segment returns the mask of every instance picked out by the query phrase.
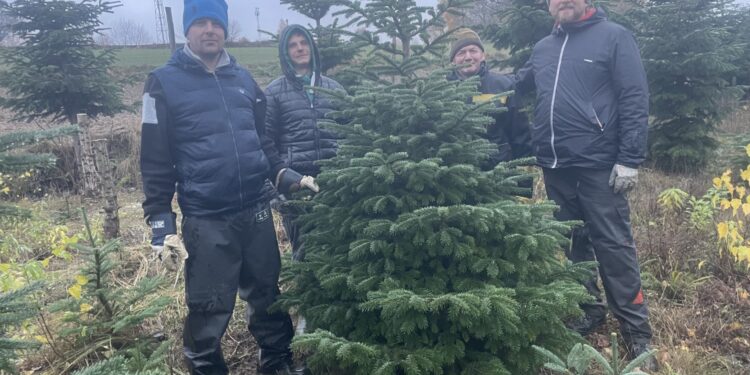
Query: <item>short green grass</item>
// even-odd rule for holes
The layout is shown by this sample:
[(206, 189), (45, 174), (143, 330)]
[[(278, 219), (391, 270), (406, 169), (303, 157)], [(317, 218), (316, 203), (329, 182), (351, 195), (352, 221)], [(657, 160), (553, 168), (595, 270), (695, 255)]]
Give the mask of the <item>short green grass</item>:
[[(117, 50), (117, 66), (122, 67), (134, 67), (139, 66), (156, 67), (166, 63), (171, 54), (168, 49), (140, 48), (123, 48)], [(241, 65), (252, 67), (266, 65), (270, 63), (274, 63), (278, 61), (278, 49), (274, 47), (241, 47), (237, 48), (228, 48), (229, 53), (235, 57)]]

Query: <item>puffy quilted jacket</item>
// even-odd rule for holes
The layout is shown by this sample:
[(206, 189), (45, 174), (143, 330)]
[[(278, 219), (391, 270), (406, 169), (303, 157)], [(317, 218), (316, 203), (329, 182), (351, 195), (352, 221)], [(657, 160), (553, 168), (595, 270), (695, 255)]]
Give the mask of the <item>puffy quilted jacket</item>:
[(171, 203), (176, 187), (181, 211), (185, 216), (211, 216), (232, 213), (251, 206), (264, 198), (264, 181), (280, 168), (281, 162), (263, 133), (264, 127), (255, 125), (264, 123), (265, 96), (249, 73), (226, 55), (226, 63), (211, 74), (187, 52), (178, 49), (167, 64), (150, 73), (145, 89), (141, 163), (145, 200), (143, 205), (146, 217), (171, 211)]
[(312, 36), (303, 27), (296, 25), (289, 25), (281, 35), (279, 46), (279, 57), (284, 75), (270, 83), (265, 92), (267, 99), (266, 133), (275, 143), (277, 150), (285, 165), (304, 175), (317, 176), (320, 170), (317, 161), (335, 156), (337, 145), (335, 134), (318, 126), (327, 113), (337, 109), (337, 105), (331, 97), (323, 93), (305, 89), (304, 85), (296, 75), (286, 51), (286, 42), (293, 32), (301, 32), (306, 35), (310, 46), (313, 70), (314, 86), (332, 90), (343, 90), (342, 86), (335, 81), (320, 74), (320, 58)]

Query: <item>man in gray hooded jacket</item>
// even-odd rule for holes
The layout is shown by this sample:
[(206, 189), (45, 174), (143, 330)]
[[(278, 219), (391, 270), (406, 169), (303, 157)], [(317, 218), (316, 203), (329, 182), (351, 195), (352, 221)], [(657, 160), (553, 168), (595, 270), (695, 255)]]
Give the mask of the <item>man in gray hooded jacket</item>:
[[(282, 180), (285, 175), (305, 175), (313, 179), (320, 171), (317, 161), (335, 156), (337, 145), (335, 134), (318, 126), (327, 113), (338, 109), (335, 101), (328, 95), (315, 91), (310, 87), (317, 87), (332, 90), (344, 90), (339, 83), (321, 74), (321, 62), (315, 42), (310, 32), (300, 25), (290, 25), (282, 31), (279, 41), (279, 59), (284, 75), (271, 82), (266, 90), (267, 104), (265, 127), (266, 134), (272, 139), (284, 163), (285, 169), (280, 172), (277, 180)], [(296, 214), (282, 209), (283, 223), (288, 237), (292, 245), (293, 259), (300, 260), (305, 256), (299, 236), (299, 228), (295, 224)], [(287, 192), (280, 190), (282, 194)]]

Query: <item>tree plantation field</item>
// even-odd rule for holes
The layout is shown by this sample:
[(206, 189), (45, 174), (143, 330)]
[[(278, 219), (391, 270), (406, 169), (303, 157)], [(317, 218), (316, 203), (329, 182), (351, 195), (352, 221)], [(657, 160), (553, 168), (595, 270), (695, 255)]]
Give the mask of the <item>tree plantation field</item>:
[[(660, 197), (663, 191), (676, 188), (699, 198), (712, 186), (712, 178), (721, 174), (729, 164), (724, 162), (696, 175), (666, 174), (644, 167), (638, 187), (630, 194), (633, 226), (654, 332), (654, 345), (663, 367), (659, 375), (750, 375), (750, 297), (750, 279), (744, 265), (734, 264), (719, 256), (720, 242), (715, 232), (713, 221), (701, 224), (698, 216), (692, 214), (686, 197), (681, 202)], [(37, 300), (46, 305), (67, 299), (76, 300), (76, 313), (90, 303), (85, 291), (77, 301), (70, 293), (86, 264), (83, 251), (76, 249), (75, 243), (86, 243), (86, 232), (79, 208), (85, 208), (96, 238), (101, 239), (103, 216), (100, 201), (58, 192), (49, 183), (60, 178), (51, 172), (36, 176), (15, 178), (4, 183), (10, 190), (2, 196), (30, 210), (32, 216), (26, 221), (0, 220), (0, 262), (4, 271), (0, 284), (7, 287), (24, 276), (44, 280), (48, 286)], [(110, 257), (116, 265), (108, 279), (112, 286), (132, 288), (147, 276), (162, 276), (163, 284), (143, 301), (166, 296), (170, 301), (158, 315), (147, 319), (138, 329), (140, 336), (164, 338), (168, 344), (165, 360), (175, 374), (187, 374), (182, 361), (181, 342), (182, 320), (185, 315), (184, 282), (182, 275), (169, 273), (150, 257), (150, 230), (143, 222), (137, 165), (140, 130), (139, 113), (125, 113), (95, 121), (95, 133), (114, 137), (110, 155), (116, 160), (121, 227), (120, 247)], [(18, 337), (28, 337), (42, 344), (41, 349), (26, 352), (19, 364), (24, 374), (58, 374), (71, 362), (98, 343), (76, 344), (77, 335), (61, 337), (59, 332), (71, 327), (60, 313), (41, 312), (18, 333)], [(238, 300), (234, 318), (223, 341), (226, 358), (233, 374), (254, 375), (258, 349), (246, 328), (243, 302)], [(719, 131), (726, 146), (750, 124), (750, 108), (739, 106), (722, 124)], [(609, 353), (609, 332), (617, 332), (617, 322), (610, 316), (608, 323), (587, 339), (603, 353)], [(72, 152), (68, 139), (45, 145), (63, 156)], [(127, 104), (140, 99), (141, 85), (135, 84), (125, 90)], [(104, 355), (82, 357), (71, 368), (78, 368), (105, 359)], [(280, 240), (280, 251), (286, 253), (289, 247), (277, 216), (277, 235)], [(6, 129), (18, 129), (21, 124), (10, 121), (8, 112), (0, 111), (0, 116)], [(537, 199), (543, 199), (543, 185), (537, 182)], [(724, 148), (727, 162), (736, 153)], [(45, 267), (39, 260), (50, 258)]]
[[(270, 86), (265, 109), (244, 75), (211, 70), (220, 49), (202, 50), (205, 73), (187, 55), (143, 86), (149, 72), (170, 60), (168, 49), (105, 48), (94, 43), (104, 14), (117, 12), (119, 2), (95, 0), (0, 0), (0, 42), (16, 47), (0, 49), (0, 375), (181, 375), (206, 372), (237, 375), (298, 374), (285, 367), (305, 365), (305, 375), (641, 375), (722, 375), (750, 375), (750, 48), (750, 7), (738, 7), (733, 0), (605, 0), (572, 2), (529, 0), (441, 0), (439, 7), (420, 6), (416, 0), (281, 0), (282, 5), (311, 19), (309, 30), (284, 29), (279, 39), (289, 43), (280, 93)], [(276, 47), (227, 48), (264, 89), (281, 74)], [(610, 312), (589, 331), (581, 307), (595, 300), (588, 291), (597, 262), (577, 261), (578, 250), (594, 250), (604, 266), (599, 281), (621, 322)], [(584, 222), (557, 220), (569, 216), (545, 194), (568, 185), (573, 199), (584, 200)], [(305, 252), (293, 254), (280, 216), (298, 227)], [(286, 167), (309, 176), (265, 175), (264, 151), (271, 167)], [(317, 154), (319, 169), (304, 170), (293, 155)], [(502, 3), (507, 11), (477, 16), (478, 4)], [(325, 87), (339, 87), (319, 77), (318, 72), (340, 83), (343, 90), (307, 88), (305, 76)], [(239, 280), (243, 297), (259, 301), (249, 314), (235, 292)], [(226, 327), (221, 342), (223, 357), (204, 360)], [(578, 175), (578, 185), (554, 181), (565, 172)], [(283, 198), (265, 189), (266, 179), (275, 179)], [(207, 23), (186, 25), (191, 34), (210, 30)], [(274, 147), (289, 160), (274, 164)], [(539, 160), (520, 150), (530, 145)], [(287, 313), (299, 329), (293, 336)], [(266, 323), (254, 313), (269, 313)], [(547, 165), (548, 147), (555, 160)]]
[[(141, 66), (156, 67), (168, 61), (171, 54), (168, 48), (118, 48), (116, 51), (117, 60), (116, 65), (122, 67), (130, 67)], [(278, 49), (274, 47), (232, 47), (228, 48), (229, 53), (235, 57), (240, 64), (252, 67), (265, 64), (278, 62)]]

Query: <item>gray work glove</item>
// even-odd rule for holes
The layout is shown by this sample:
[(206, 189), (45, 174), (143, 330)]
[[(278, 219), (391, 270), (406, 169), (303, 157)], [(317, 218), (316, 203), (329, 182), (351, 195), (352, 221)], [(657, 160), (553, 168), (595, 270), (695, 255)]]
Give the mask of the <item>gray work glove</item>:
[(165, 268), (170, 271), (176, 271), (180, 269), (184, 262), (188, 257), (188, 254), (180, 237), (176, 234), (167, 234), (164, 239), (163, 245), (151, 245), (155, 259), (159, 259)]
[(313, 176), (304, 176), (290, 168), (284, 168), (277, 173), (276, 182), (276, 188), (280, 193), (285, 194), (298, 191), (301, 188), (306, 188), (316, 193), (319, 193), (319, 188)]
[(609, 180), (609, 186), (613, 187), (614, 193), (618, 194), (629, 192), (636, 185), (638, 177), (638, 170), (636, 169), (617, 164), (615, 164), (612, 170)]

